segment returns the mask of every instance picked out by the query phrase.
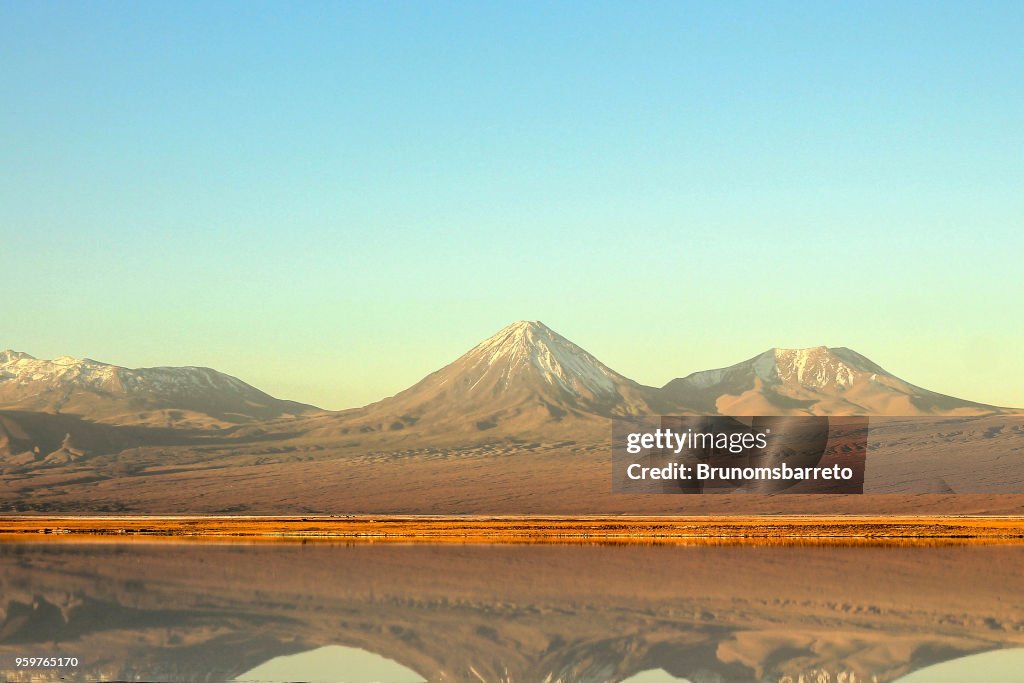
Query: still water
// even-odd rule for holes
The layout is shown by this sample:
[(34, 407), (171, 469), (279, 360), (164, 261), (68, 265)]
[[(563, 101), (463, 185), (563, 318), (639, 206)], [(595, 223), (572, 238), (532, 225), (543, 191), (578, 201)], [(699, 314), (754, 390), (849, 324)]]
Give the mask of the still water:
[[(691, 546), (587, 545), (380, 545), (43, 542), (0, 546), (0, 680), (283, 681), (381, 682), (460, 681), (579, 681), (644, 683), (900, 681), (904, 683), (1024, 680), (1024, 545), (866, 546), (695, 545)], [(18, 657), (78, 659), (74, 667), (16, 667)]]

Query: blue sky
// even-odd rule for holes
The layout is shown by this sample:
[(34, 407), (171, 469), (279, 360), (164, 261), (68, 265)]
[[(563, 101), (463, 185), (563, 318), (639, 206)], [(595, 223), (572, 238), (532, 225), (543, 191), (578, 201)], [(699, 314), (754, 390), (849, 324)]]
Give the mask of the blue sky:
[(541, 319), (626, 375), (649, 384), (747, 358), (771, 346), (849, 345), (913, 383), (976, 400), (1022, 406), (1024, 267), (1024, 6), (1017, 3), (36, 3), (0, 1), (0, 264), (5, 294), (0, 309), (0, 344), (45, 357), (68, 354), (134, 366), (200, 363), (230, 372), (274, 394), (336, 408), (366, 403), (408, 386), (514, 319)]

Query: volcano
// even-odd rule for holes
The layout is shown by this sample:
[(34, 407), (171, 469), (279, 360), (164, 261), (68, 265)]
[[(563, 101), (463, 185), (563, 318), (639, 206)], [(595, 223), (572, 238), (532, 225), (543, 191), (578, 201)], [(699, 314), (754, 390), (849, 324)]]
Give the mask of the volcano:
[(689, 406), (703, 413), (734, 415), (788, 415), (792, 414), (905, 416), (990, 414), (1002, 410), (997, 407), (956, 398), (924, 389), (899, 378), (864, 356), (848, 348), (820, 346), (800, 349), (773, 348), (745, 361), (725, 368), (696, 372), (668, 383), (662, 390), (663, 400), (671, 404)]
[(607, 430), (607, 417), (657, 413), (660, 393), (658, 389), (642, 385), (612, 370), (592, 355), (539, 321), (519, 321), (509, 325), (471, 349), (458, 359), (396, 395), (360, 409), (339, 414), (343, 422), (357, 421), (362, 431), (396, 431), (415, 426), (419, 432), (430, 431), (449, 433), (472, 432), (518, 433), (584, 427), (586, 422), (601, 430)]
[(8, 350), (0, 352), (0, 409), (78, 416), (92, 421), (116, 424), (147, 424), (165, 426), (225, 425), (313, 413), (320, 410), (312, 406), (275, 398), (232, 376), (206, 367), (162, 367), (131, 369), (98, 361), (64, 356), (52, 360), (38, 359), (26, 353)]

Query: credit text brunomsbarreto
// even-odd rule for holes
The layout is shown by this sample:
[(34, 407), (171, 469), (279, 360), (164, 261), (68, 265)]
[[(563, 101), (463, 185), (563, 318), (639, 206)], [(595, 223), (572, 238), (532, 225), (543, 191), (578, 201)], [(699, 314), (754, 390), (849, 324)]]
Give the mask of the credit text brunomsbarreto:
[[(854, 476), (853, 468), (834, 465), (793, 466), (785, 462), (776, 462), (768, 466), (749, 464), (742, 466), (715, 465), (707, 462), (680, 463), (670, 462), (657, 467), (634, 462), (626, 468), (627, 477), (632, 480), (694, 480), (699, 481), (736, 479), (749, 480), (851, 480)], [(626, 452), (633, 456), (649, 450), (675, 454), (696, 449), (712, 449), (721, 453), (736, 455), (746, 452), (752, 454), (769, 449), (771, 434), (770, 428), (759, 431), (696, 431), (692, 429), (682, 431), (664, 427), (650, 431), (628, 433), (626, 440)]]

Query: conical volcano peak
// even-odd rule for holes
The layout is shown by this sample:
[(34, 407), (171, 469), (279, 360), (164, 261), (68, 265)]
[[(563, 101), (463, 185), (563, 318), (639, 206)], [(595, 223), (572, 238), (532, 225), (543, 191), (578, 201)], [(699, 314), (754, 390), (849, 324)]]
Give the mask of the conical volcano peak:
[(539, 321), (518, 321), (505, 327), (473, 348), (467, 355), (485, 355), (490, 364), (502, 359), (511, 360), (525, 359), (533, 355), (538, 348), (554, 345), (577, 348), (574, 344), (555, 332)]
[(424, 429), (443, 429), (447, 434), (468, 424), (473, 432), (496, 429), (518, 430), (545, 429), (555, 423), (589, 424), (584, 429), (604, 429), (603, 423), (591, 421), (598, 416), (650, 414), (657, 390), (639, 385), (609, 368), (592, 355), (538, 320), (520, 320), (507, 325), (446, 366), (431, 374), (409, 389), (367, 408), (367, 424), (409, 423)]
[(466, 365), (478, 367), (500, 367), (506, 378), (522, 370), (538, 376), (551, 385), (559, 385), (568, 390), (575, 392), (585, 387), (591, 393), (613, 392), (615, 383), (620, 377), (587, 352), (539, 321), (518, 321), (507, 326), (475, 347), (461, 359)]
[(521, 320), (510, 324), (498, 331), (495, 335), (484, 341), (481, 345), (494, 341), (505, 341), (522, 340), (533, 342), (547, 338), (555, 338), (564, 339), (543, 323), (539, 321)]
[(551, 332), (550, 328), (542, 322), (538, 320), (519, 320), (508, 325), (502, 330), (522, 330), (526, 331), (533, 330), (544, 330)]

